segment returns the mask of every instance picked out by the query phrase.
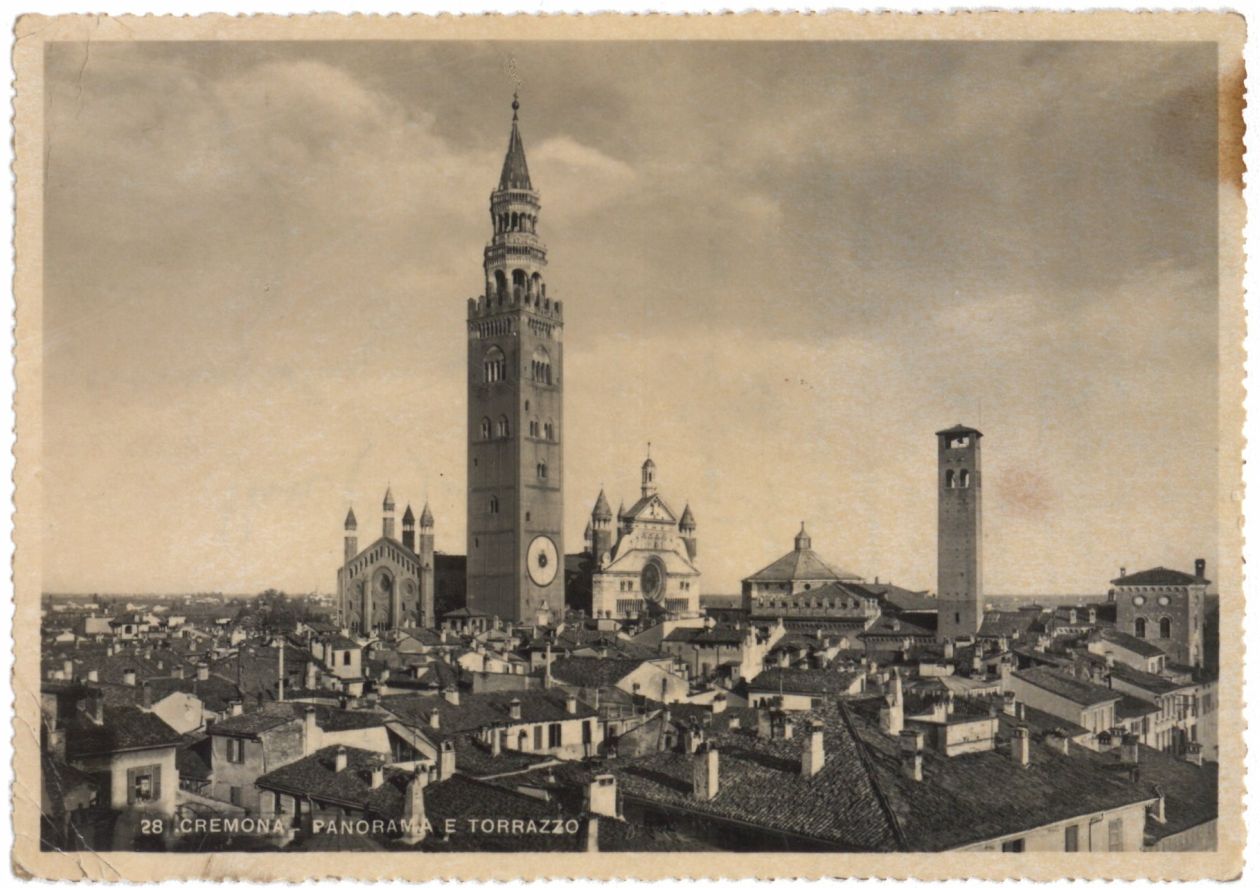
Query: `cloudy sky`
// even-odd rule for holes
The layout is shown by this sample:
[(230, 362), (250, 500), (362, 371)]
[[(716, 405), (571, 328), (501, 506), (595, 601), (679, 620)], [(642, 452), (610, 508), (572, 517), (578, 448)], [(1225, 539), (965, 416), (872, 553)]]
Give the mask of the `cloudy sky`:
[(935, 588), (935, 431), (961, 421), (984, 430), (986, 591), (1099, 593), (1117, 570), (1216, 558), (1216, 57), (1212, 44), (848, 43), (331, 43), (51, 44), (48, 53), (45, 357), (45, 578), (50, 592), (331, 591), (347, 506), (372, 530), (387, 481), (401, 503), (432, 501), (439, 550), (464, 551), (465, 301), (480, 290), (488, 205), (507, 141), (513, 68), (521, 80), (521, 125), (550, 253), (549, 293), (566, 301), (566, 530), (574, 551), (601, 483), (614, 503), (637, 496), (638, 468), (650, 439), (666, 501), (697, 514), (704, 592), (736, 593), (739, 579), (786, 551), (803, 519), (822, 555), (843, 568), (918, 589)]

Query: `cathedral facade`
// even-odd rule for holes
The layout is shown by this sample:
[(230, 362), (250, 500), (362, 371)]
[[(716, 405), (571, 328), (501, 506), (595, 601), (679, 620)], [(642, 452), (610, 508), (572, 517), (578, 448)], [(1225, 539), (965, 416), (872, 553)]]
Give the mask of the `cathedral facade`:
[(483, 254), (484, 293), (468, 302), (467, 527), (467, 607), (514, 621), (558, 621), (564, 613), (563, 467), (563, 305), (548, 295), (545, 277), (547, 251), (537, 232), (541, 201), (531, 182), (518, 122), (519, 101), (514, 100), (509, 143), (498, 186), (489, 197), (493, 234)]
[(641, 497), (630, 509), (619, 508), (614, 531), (612, 513), (603, 489), (599, 494), (588, 527), (588, 543), (592, 562), (591, 603), (593, 616), (619, 619), (631, 619), (646, 615), (694, 615), (700, 612), (700, 572), (696, 565), (697, 554), (696, 521), (688, 503), (679, 515), (665, 501), (658, 491), (655, 464), (649, 456), (641, 467)]
[(403, 514), (401, 539), (395, 537), (394, 498), (388, 489), (382, 505), (382, 533), (378, 540), (359, 550), (357, 520), (352, 507), (346, 515), (343, 564), (337, 571), (338, 612), (342, 626), (359, 635), (367, 636), (411, 626), (433, 627), (435, 623), (434, 519), (427, 502), (423, 508), (417, 533), (416, 520), (409, 504)]

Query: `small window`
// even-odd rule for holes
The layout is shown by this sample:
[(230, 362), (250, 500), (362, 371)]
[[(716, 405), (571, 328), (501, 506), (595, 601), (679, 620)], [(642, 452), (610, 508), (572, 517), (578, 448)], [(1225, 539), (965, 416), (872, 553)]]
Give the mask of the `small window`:
[(343, 652), (343, 664), (341, 665), (348, 666), (351, 664), (351, 652), (347, 650), (348, 651)]
[(958, 488), (968, 488), (970, 485), (971, 476), (968, 470), (963, 469), (958, 472)]
[(480, 436), (481, 440), (489, 440), (491, 436), (491, 430), (492, 426), (489, 417), (483, 417), (480, 424)]
[(538, 480), (546, 480), (548, 476), (547, 471), (547, 466), (545, 462), (539, 462), (536, 468)]
[(1119, 852), (1124, 850), (1124, 840), (1123, 821), (1118, 818), (1111, 820), (1108, 824), (1108, 850), (1111, 852)]
[(550, 441), (555, 440), (554, 426), (552, 422), (549, 421), (544, 424), (544, 437)]
[(1064, 852), (1079, 852), (1079, 825), (1072, 825), (1065, 828), (1064, 839)]
[(490, 496), (488, 503), (488, 510), (490, 514), (499, 514), (499, 499), (495, 496)]
[(954, 488), (957, 486), (955, 473), (953, 469), (947, 469), (945, 473), (944, 484), (946, 488)]
[(561, 724), (557, 723), (553, 723), (548, 726), (548, 743), (550, 749), (561, 746)]
[(1025, 849), (1025, 842), (1023, 838), (1019, 838), (1002, 842), (1001, 851), (1005, 853), (1023, 853)]
[(510, 431), (510, 426), (508, 418), (504, 415), (501, 415), (498, 421), (496, 430), (498, 438), (505, 438), (509, 437)]
[(231, 804), (239, 807), (243, 807), (242, 792), (241, 786), (231, 786), (229, 789), (229, 799)]
[(1167, 639), (1171, 638), (1171, 630), (1172, 626), (1171, 621), (1168, 617), (1165, 617), (1160, 619), (1159, 630), (1161, 639)]
[(1135, 637), (1144, 639), (1146, 636), (1146, 620), (1143, 618), (1137, 618), (1134, 623), (1134, 633)]
[(543, 725), (537, 725), (534, 727), (533, 744), (533, 748), (538, 749), (542, 748), (543, 742)]

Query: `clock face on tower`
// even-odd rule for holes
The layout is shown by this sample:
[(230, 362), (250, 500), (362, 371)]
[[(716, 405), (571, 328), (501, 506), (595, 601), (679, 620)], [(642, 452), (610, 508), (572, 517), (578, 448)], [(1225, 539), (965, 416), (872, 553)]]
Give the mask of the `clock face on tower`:
[(555, 544), (551, 539), (540, 534), (534, 538), (529, 545), (527, 553), (527, 560), (529, 575), (533, 582), (540, 586), (548, 586), (555, 578), (558, 568), (558, 558)]

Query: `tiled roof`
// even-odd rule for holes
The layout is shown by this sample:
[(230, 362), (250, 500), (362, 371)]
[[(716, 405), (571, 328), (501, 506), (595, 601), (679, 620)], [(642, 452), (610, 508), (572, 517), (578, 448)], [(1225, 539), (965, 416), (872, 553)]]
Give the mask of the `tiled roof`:
[(777, 668), (764, 670), (749, 684), (749, 690), (763, 692), (820, 695), (842, 695), (847, 693), (849, 688), (860, 674), (857, 670), (814, 669), (806, 670)]
[[(1143, 744), (1138, 751), (1139, 779), (1156, 787), (1165, 794), (1165, 822), (1161, 824), (1152, 818), (1147, 818), (1146, 831), (1148, 838), (1161, 839), (1184, 831), (1217, 818), (1219, 767), (1215, 762), (1205, 762), (1201, 765), (1196, 765)], [(1112, 750), (1110, 754), (1118, 758), (1120, 750)]]
[(1111, 581), (1114, 586), (1168, 586), (1209, 585), (1211, 581), (1180, 571), (1166, 568), (1161, 566), (1116, 578)]
[(1164, 655), (1164, 651), (1158, 647), (1144, 640), (1130, 634), (1114, 629), (1105, 629), (1098, 632), (1100, 639), (1144, 657), (1156, 657)]
[(67, 732), (66, 742), (67, 756), (72, 759), (111, 754), (131, 750), (178, 746), (182, 740), (181, 735), (171, 728), (155, 714), (133, 707), (105, 705), (103, 709), (103, 724), (98, 726), (81, 714)]
[(861, 577), (850, 572), (832, 567), (822, 560), (812, 548), (802, 548), (791, 551), (747, 578), (749, 582), (779, 582), (813, 580), (826, 581), (861, 581)]
[(606, 687), (613, 686), (641, 666), (643, 661), (617, 658), (575, 657), (557, 660), (550, 666), (553, 679), (568, 685), (587, 688)]
[(151, 688), (153, 701), (157, 701), (177, 692), (186, 693), (202, 701), (203, 705), (215, 712), (226, 711), (232, 701), (242, 699), (241, 691), (235, 684), (217, 676), (211, 675), (205, 681), (194, 678), (155, 678), (147, 680), (143, 683)]
[(935, 631), (930, 629), (916, 621), (892, 615), (883, 614), (874, 621), (860, 636), (884, 636), (929, 638), (935, 636)]
[(1118, 692), (1078, 679), (1050, 666), (1040, 666), (1013, 672), (1014, 676), (1049, 692), (1083, 706), (1090, 706), (1119, 700), (1121, 696)]
[(885, 604), (899, 611), (938, 611), (938, 602), (936, 598), (925, 591), (913, 591), (888, 583), (862, 583), (853, 585), (860, 585), (876, 596)]
[(1141, 688), (1155, 694), (1159, 694), (1175, 692), (1183, 687), (1183, 686), (1160, 675), (1138, 670), (1121, 663), (1115, 663), (1111, 670), (1112, 677)]
[(268, 703), (253, 711), (219, 721), (209, 727), (206, 733), (220, 735), (256, 737), (281, 725), (304, 721), (306, 708), (314, 708), (316, 715), (316, 724), (323, 731), (338, 731), (355, 730), (382, 726), (392, 720), (389, 715), (371, 710), (343, 709), (339, 707), (298, 702)]
[(1003, 611), (993, 610), (985, 612), (982, 623), (978, 631), (978, 635), (992, 637), (1011, 637), (1017, 634), (1026, 635), (1041, 616), (1039, 611), (1022, 609), (1015, 611)]
[(1029, 727), (1032, 739), (1040, 740), (1052, 732), (1058, 732), (1070, 738), (1082, 737), (1091, 733), (1091, 731), (1077, 723), (1033, 707), (1025, 706), (1023, 718), (1019, 719), (1002, 713), (998, 714), (1000, 721), (1009, 727), (1013, 728), (1021, 723)]
[(1160, 712), (1160, 707), (1152, 702), (1123, 693), (1116, 707), (1116, 719), (1134, 719)]
[(521, 771), (555, 760), (549, 756), (529, 753), (502, 748), (498, 756), (492, 755), (490, 750), (469, 735), (459, 735), (454, 739), (456, 756), (456, 766), (459, 771), (477, 777), (486, 777)]
[(177, 749), (176, 760), (176, 766), (181, 779), (194, 780), (209, 780), (212, 772), (210, 763), (199, 747), (202, 743), (205, 737), (200, 737), (191, 742), (187, 742)]
[[(577, 699), (575, 714), (568, 714), (566, 707), (568, 692), (562, 689), (509, 691), (462, 695), (458, 704), (449, 703), (442, 696), (422, 696), (400, 695), (383, 698), (379, 705), (395, 715), (403, 722), (439, 735), (451, 735), (476, 731), (486, 727), (512, 725), (511, 700), (520, 700), (522, 716), (518, 723), (552, 722), (593, 717), (597, 714), (593, 708)], [(433, 711), (438, 711), (440, 727), (435, 731), (429, 728), (429, 717)]]
[(662, 640), (673, 643), (700, 644), (740, 645), (748, 634), (745, 630), (725, 627), (720, 625), (712, 627), (676, 627)]
[[(1116, 770), (1107, 756), (1073, 745), (1068, 756), (1051, 750), (1043, 743), (1030, 743), (1030, 766), (1025, 769), (1012, 760), (1007, 743), (988, 751), (948, 757), (926, 744), (923, 753), (923, 781), (917, 782), (902, 773), (898, 738), (883, 733), (876, 722), (855, 712), (852, 722), (863, 743), (863, 750), (891, 810), (895, 813), (910, 851), (941, 851), (1025, 831), (1038, 826), (1150, 800), (1156, 795), (1148, 785), (1135, 784), (1121, 771)], [(999, 721), (1002, 739), (1009, 737), (1010, 727)]]
[(896, 850), (896, 836), (875, 788), (863, 766), (852, 735), (830, 724), (824, 735), (825, 763), (819, 774), (807, 779), (800, 774), (801, 745), (808, 741), (803, 730), (794, 739), (764, 739), (744, 734), (714, 732), (710, 737), (719, 754), (719, 792), (710, 800), (696, 798), (692, 792), (692, 756), (674, 750), (632, 759), (615, 759), (606, 763), (618, 778), (619, 788), (626, 796), (715, 817), (733, 820), (812, 841), (822, 841), (847, 850), (875, 851)]
[(506, 153), (499, 183), (499, 190), (519, 189), (524, 190), (532, 190), (531, 183), (522, 140), (519, 131), (517, 117), (514, 111), (511, 131), (508, 148)]

